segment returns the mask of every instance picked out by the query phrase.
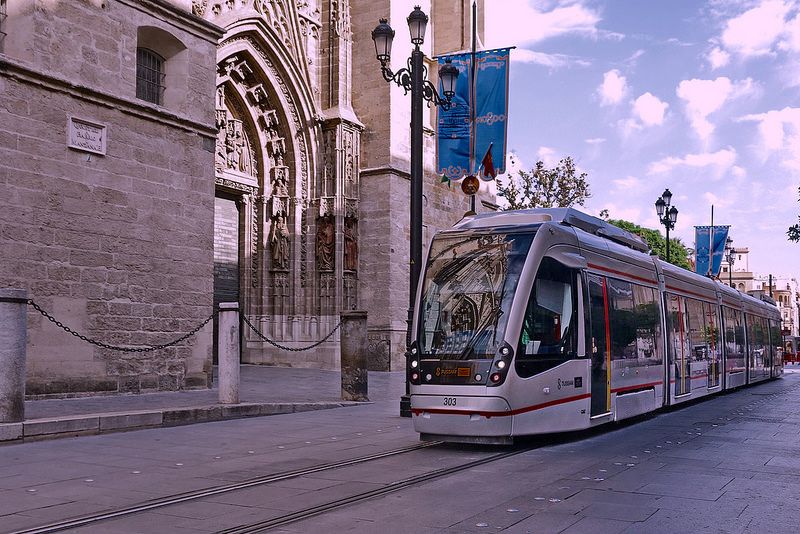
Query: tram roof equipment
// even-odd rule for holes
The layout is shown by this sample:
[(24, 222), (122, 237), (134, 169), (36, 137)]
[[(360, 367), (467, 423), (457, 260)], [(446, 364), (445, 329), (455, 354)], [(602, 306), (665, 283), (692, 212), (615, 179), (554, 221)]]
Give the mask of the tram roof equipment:
[(573, 208), (535, 208), (537, 209), (514, 210), (498, 212), (484, 213), (467, 217), (458, 222), (454, 228), (461, 229), (474, 229), (504, 226), (531, 226), (551, 222), (573, 227), (620, 244), (643, 253), (650, 253), (650, 248), (646, 242), (638, 236), (596, 217), (588, 215)]

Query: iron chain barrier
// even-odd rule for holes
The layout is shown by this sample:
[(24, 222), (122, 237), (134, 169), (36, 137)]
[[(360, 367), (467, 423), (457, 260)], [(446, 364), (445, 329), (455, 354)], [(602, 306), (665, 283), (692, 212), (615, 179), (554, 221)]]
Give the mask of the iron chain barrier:
[[(178, 344), (196, 334), (217, 315), (219, 311), (214, 311), (210, 316), (189, 332), (173, 341), (161, 344), (136, 347), (127, 347), (111, 345), (88, 337), (76, 331), (65, 325), (39, 306), (33, 299), (28, 299), (28, 303), (44, 317), (66, 332), (90, 344), (111, 350), (123, 352), (136, 353), (149, 352), (167, 348)], [(342, 320), (337, 324), (329, 334), (319, 341), (304, 347), (288, 347), (268, 338), (255, 327), (245, 315), (241, 314), (242, 321), (262, 340), (279, 349), (294, 352), (300, 352), (313, 349), (325, 342), (342, 326)]]
[(31, 299), (28, 299), (28, 303), (43, 316), (60, 328), (66, 332), (90, 344), (111, 350), (124, 352), (137, 353), (149, 352), (166, 348), (176, 345), (194, 335), (213, 319), (217, 312), (214, 312), (195, 328), (186, 334), (168, 343), (138, 347), (125, 347), (112, 345), (92, 339), (73, 330), (56, 319)]
[(246, 315), (242, 314), (242, 319), (255, 334), (262, 340), (279, 349), (294, 352), (300, 352), (313, 349), (325, 342), (343, 325), (341, 319), (339, 322), (333, 329), (333, 330), (322, 339), (310, 345), (303, 347), (289, 347), (278, 343), (270, 339), (260, 332), (249, 320)]

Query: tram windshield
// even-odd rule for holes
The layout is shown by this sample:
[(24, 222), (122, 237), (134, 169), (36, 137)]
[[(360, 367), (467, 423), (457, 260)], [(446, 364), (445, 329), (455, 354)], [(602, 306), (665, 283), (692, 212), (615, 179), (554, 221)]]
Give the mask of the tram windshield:
[(534, 233), (495, 233), (459, 235), (441, 235), (434, 238), (425, 272), (421, 306), (419, 347), (423, 358), (433, 358), (451, 360), (491, 359), (502, 342), (509, 311), (521, 270), (534, 235)]

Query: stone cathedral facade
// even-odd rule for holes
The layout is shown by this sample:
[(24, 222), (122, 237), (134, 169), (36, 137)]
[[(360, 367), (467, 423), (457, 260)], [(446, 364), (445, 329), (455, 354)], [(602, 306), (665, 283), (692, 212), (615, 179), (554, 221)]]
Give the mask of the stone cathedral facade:
[[(342, 310), (367, 310), (372, 370), (399, 370), (404, 365), (409, 269), (409, 95), (382, 79), (369, 32), (385, 16), (397, 31), (392, 68), (404, 67), (411, 48), (405, 19), (417, 3), (431, 16), (424, 51), (429, 56), (469, 48), (469, 0), (127, 0), (0, 0), (0, 286), (26, 288), (35, 301), (72, 329), (109, 344), (128, 347), (159, 344), (181, 337), (210, 316), (217, 303), (235, 301), (261, 333), (279, 345), (298, 348), (318, 341), (335, 328)], [(215, 344), (211, 324), (175, 346), (147, 353), (120, 353), (76, 339), (31, 310), (28, 325), (28, 393), (32, 395), (76, 395), (210, 387)], [(424, 241), (460, 219), (470, 204), (457, 185), (450, 188), (435, 176), (434, 109), (425, 118)], [(247, 330), (242, 356), (245, 363), (338, 369), (338, 333), (312, 351), (294, 352), (277, 348)], [(479, 211), (494, 208), (489, 195), (479, 205)], [(436, 61), (428, 60), (428, 71), (435, 74)]]
[[(392, 1), (363, 2), (340, 0), (193, 0), (193, 13), (227, 30), (218, 46), (215, 109), (218, 134), (215, 155), (215, 302), (237, 299), (267, 337), (289, 347), (303, 347), (324, 337), (337, 325), (340, 310), (365, 309), (369, 312), (371, 367), (383, 370), (402, 368), (408, 296), (408, 99), (381, 79), (370, 34), (381, 16), (401, 14), (394, 22), (398, 29), (397, 49), (403, 54), (403, 35), (408, 30), (404, 19), (413, 3)], [(278, 351), (248, 330), (245, 362), (336, 368), (338, 360), (337, 338), (309, 352)], [(463, 195), (429, 176), (426, 194), (430, 231), (456, 222), (467, 208)], [(458, 49), (466, 36), (450, 34), (469, 6), (467, 1), (447, 0), (423, 6), (436, 18), (452, 22), (430, 32), (443, 51)], [(433, 132), (428, 123), (428, 166), (433, 167)]]
[[(339, 311), (358, 308), (360, 140), (364, 126), (351, 110), (349, 62), (352, 52), (349, 2), (298, 2), (257, 0), (218, 2), (211, 0), (193, 2), (193, 13), (227, 30), (217, 49), (217, 82), (215, 98), (215, 123), (219, 131), (215, 151), (215, 301), (238, 300), (264, 335), (287, 346), (301, 347), (326, 336), (337, 324)], [(271, 350), (250, 332), (244, 361), (336, 367), (337, 343), (329, 343), (305, 354)]]

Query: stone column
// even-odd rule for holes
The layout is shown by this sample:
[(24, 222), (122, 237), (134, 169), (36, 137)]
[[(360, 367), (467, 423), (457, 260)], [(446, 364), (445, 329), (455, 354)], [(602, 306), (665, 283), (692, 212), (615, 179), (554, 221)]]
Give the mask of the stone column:
[(354, 401), (368, 401), (368, 371), (367, 360), (368, 348), (367, 325), (367, 311), (350, 311), (341, 313), (342, 324), (340, 333), (341, 355), (341, 395), (343, 400)]
[(24, 403), (26, 372), (26, 361), (27, 291), (23, 289), (0, 289), (0, 423), (16, 423), (24, 421)]
[(239, 304), (235, 302), (219, 303), (218, 358), (219, 384), (219, 402), (223, 404), (239, 404), (240, 367), (240, 340), (239, 317)]

